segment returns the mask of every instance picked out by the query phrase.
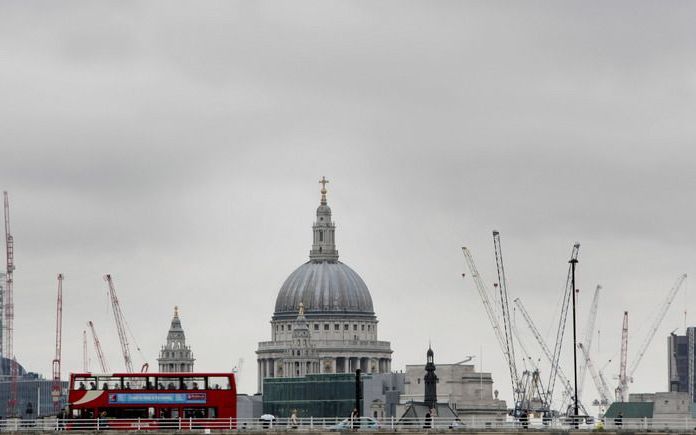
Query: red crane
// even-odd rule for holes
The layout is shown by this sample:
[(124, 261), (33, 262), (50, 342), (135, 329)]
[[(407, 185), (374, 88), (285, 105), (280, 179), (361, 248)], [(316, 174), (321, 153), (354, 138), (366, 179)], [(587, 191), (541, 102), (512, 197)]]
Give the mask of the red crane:
[(14, 315), (13, 292), (14, 251), (14, 244), (10, 229), (9, 200), (7, 191), (4, 191), (4, 219), (5, 229), (6, 251), (5, 318), (5, 356), (10, 362), (10, 392), (7, 407), (6, 417), (16, 417), (17, 389), (17, 383), (18, 371), (16, 362), (13, 351), (13, 325)]
[[(142, 360), (145, 361), (144, 357), (136, 341), (134, 336), (130, 330), (124, 316), (118, 299), (116, 293), (114, 284), (110, 274), (107, 274), (103, 277), (108, 284), (110, 297), (112, 304), (112, 308), (119, 337), (126, 370), (129, 373), (133, 372), (132, 360), (128, 341), (127, 332), (129, 332), (137, 350)], [(141, 372), (147, 372), (149, 365), (146, 361), (141, 367)]]
[(58, 282), (56, 321), (56, 338), (55, 357), (53, 361), (53, 378), (51, 396), (52, 394), (53, 410), (57, 415), (61, 409), (61, 357), (62, 335), (62, 292), (63, 274), (58, 274), (57, 278)]
[(115, 290), (112, 279), (110, 274), (106, 274), (104, 277), (108, 284), (109, 290), (109, 294), (111, 299), (114, 317), (117, 328), (126, 370), (129, 373), (133, 372), (132, 362), (130, 352), (125, 326), (125, 320)]
[(101, 345), (92, 321), (89, 321), (88, 324), (92, 334), (95, 348), (102, 372), (103, 373), (109, 373), (109, 369), (101, 347)]

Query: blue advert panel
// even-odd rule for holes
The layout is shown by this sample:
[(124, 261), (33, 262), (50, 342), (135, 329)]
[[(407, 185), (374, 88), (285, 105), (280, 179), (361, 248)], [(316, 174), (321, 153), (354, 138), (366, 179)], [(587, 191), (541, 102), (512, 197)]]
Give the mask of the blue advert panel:
[(108, 403), (111, 404), (183, 404), (206, 404), (206, 393), (110, 393), (108, 396)]

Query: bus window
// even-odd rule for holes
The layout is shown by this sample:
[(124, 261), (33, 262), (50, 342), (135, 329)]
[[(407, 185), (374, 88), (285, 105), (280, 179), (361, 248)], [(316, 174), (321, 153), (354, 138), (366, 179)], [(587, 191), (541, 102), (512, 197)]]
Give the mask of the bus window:
[(208, 381), (208, 389), (229, 389), (229, 378), (224, 376), (212, 376), (207, 379)]
[(206, 418), (207, 416), (207, 410), (209, 409), (203, 408), (184, 408), (183, 413), (184, 414), (184, 418)]
[(127, 377), (125, 378), (124, 379), (124, 389), (144, 389), (146, 385), (146, 379), (142, 377)]
[(205, 383), (206, 377), (183, 377), (183, 384), (182, 389), (192, 390), (205, 389)]
[(178, 408), (160, 408), (159, 412), (160, 412), (159, 416), (161, 417), (159, 418), (178, 418), (179, 416), (179, 412)]
[(90, 409), (72, 409), (72, 415), (71, 413), (72, 418), (78, 419), (82, 419), (93, 418), (93, 411)]
[(94, 390), (98, 389), (97, 386), (97, 377), (75, 377), (74, 382), (72, 386), (73, 390)]
[(210, 418), (216, 418), (217, 416), (216, 408), (209, 408), (207, 409), (208, 413), (207, 417)]
[(129, 419), (144, 418), (148, 418), (149, 410), (152, 409), (154, 416), (154, 408), (116, 408), (110, 407), (112, 408), (103, 408), (103, 411), (106, 412), (106, 417), (120, 418)]

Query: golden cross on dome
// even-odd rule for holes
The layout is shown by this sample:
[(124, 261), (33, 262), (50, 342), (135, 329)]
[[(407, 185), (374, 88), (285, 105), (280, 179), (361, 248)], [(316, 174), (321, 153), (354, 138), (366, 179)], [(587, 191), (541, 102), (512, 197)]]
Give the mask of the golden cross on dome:
[(329, 183), (329, 179), (328, 181), (323, 175), (321, 180), (319, 180), (320, 185), (321, 183), (322, 185), (322, 191), (326, 192), (325, 185)]
[(322, 196), (321, 200), (321, 204), (326, 204), (326, 195), (327, 191), (325, 185), (330, 182), (323, 176), (322, 175), (322, 179), (318, 182), (323, 185), (322, 186), (321, 192)]

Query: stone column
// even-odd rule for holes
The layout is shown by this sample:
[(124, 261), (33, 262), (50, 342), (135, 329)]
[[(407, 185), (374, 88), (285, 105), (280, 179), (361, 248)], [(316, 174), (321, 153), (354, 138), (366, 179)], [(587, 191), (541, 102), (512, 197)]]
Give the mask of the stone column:
[(258, 392), (262, 392), (262, 378), (261, 359), (257, 360), (257, 374), (258, 372), (257, 379), (257, 390)]

